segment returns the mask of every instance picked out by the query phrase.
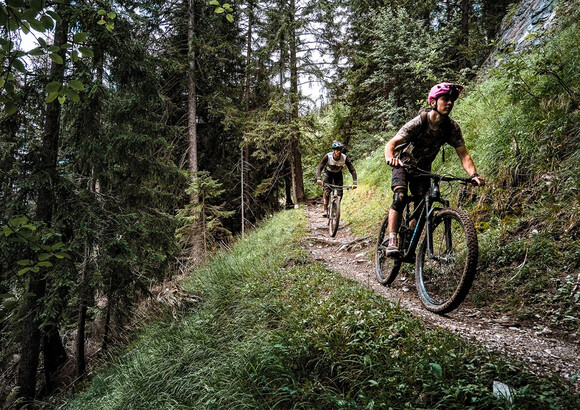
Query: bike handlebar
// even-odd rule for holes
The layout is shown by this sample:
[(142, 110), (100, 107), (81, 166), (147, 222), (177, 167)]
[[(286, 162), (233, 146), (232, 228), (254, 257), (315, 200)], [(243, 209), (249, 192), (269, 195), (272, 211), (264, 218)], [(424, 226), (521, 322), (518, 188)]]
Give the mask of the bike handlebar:
[(410, 164), (404, 164), (404, 162), (401, 166), (402, 168), (421, 173), (417, 176), (423, 176), (427, 177), (441, 181), (446, 181), (448, 182), (453, 181), (457, 181), (463, 184), (477, 185), (477, 182), (472, 178), (468, 178), (458, 177), (451, 175), (447, 175), (435, 174), (428, 171), (422, 169), (414, 165)]
[(326, 183), (323, 184), (324, 187), (328, 187), (334, 189), (344, 189), (349, 190), (347, 189), (352, 189), (352, 185), (344, 186), (335, 185)]

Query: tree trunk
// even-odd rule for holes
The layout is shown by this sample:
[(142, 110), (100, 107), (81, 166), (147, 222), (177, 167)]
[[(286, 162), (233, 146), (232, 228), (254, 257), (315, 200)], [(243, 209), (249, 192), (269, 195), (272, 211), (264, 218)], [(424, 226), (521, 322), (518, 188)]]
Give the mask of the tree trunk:
[(292, 188), (291, 167), (289, 161), (285, 161), (284, 170), (285, 192), (286, 196), (286, 200), (285, 205), (286, 209), (292, 209), (294, 206)]
[(279, 42), (280, 46), (280, 50), (279, 73), (279, 87), (281, 95), (284, 91), (285, 76), (286, 64), (286, 52), (287, 54), (285, 39), (285, 33), (281, 31)]
[(207, 236), (206, 217), (205, 200), (205, 196), (206, 195), (202, 194), (201, 212), (202, 220), (202, 228), (204, 252), (204, 256), (207, 255), (207, 247), (208, 249), (207, 242)]
[(245, 235), (245, 200), (244, 196), (245, 192), (244, 185), (245, 181), (244, 180), (245, 173), (244, 154), (244, 147), (242, 147), (240, 159), (241, 169), (241, 194), (240, 192), (241, 198), (241, 229), (242, 237), (246, 236)]
[(108, 284), (106, 292), (107, 303), (105, 311), (105, 315), (103, 335), (102, 349), (106, 350), (110, 344), (112, 331), (111, 321), (113, 314), (113, 309), (115, 302), (116, 287), (111, 276)]
[(461, 54), (460, 63), (460, 68), (472, 67), (468, 57), (469, 45), (469, 21), (471, 6), (471, 0), (462, 0), (460, 4), (461, 4), (461, 27), (463, 43), (462, 46), (463, 49)]
[(111, 320), (113, 300), (112, 290), (112, 286), (110, 286), (110, 291), (107, 297), (107, 303), (105, 317), (102, 347), (103, 351), (107, 349), (110, 343), (111, 325)]
[(297, 129), (295, 130), (291, 142), (291, 160), (292, 182), (294, 202), (295, 204), (299, 204), (305, 202), (305, 196), (303, 180), (303, 173), (301, 159), (301, 153), (300, 142)]
[(52, 376), (56, 373), (60, 366), (66, 362), (67, 358), (66, 351), (62, 343), (62, 340), (59, 333), (58, 328), (55, 324), (50, 324), (43, 330), (43, 356), (45, 379), (45, 383), (44, 394), (48, 396), (53, 393), (54, 387), (52, 380)]
[(452, 18), (453, 14), (453, 6), (451, 1), (449, 0), (445, 0), (446, 18), (447, 24), (449, 24)]
[[(78, 378), (83, 377), (86, 371), (85, 340), (86, 342), (86, 322), (89, 299), (89, 295), (93, 296), (93, 290), (89, 282), (89, 276), (90, 262), (93, 252), (98, 251), (99, 245), (96, 239), (102, 235), (103, 226), (100, 226), (99, 232), (93, 240), (85, 244), (84, 257), (80, 273), (81, 277), (81, 281), (79, 291), (79, 302), (77, 318), (77, 333), (75, 341), (75, 371)], [(105, 71), (104, 64), (104, 55), (102, 50), (98, 49), (94, 57), (96, 73), (95, 83), (102, 86)], [(89, 191), (95, 196), (97, 202), (102, 203), (101, 190), (101, 186), (97, 178), (97, 174), (93, 167), (90, 173)], [(96, 111), (96, 122), (100, 127), (104, 126), (101, 118), (102, 106), (101, 94), (97, 93), (93, 98), (91, 103), (99, 107)], [(91, 137), (98, 138), (97, 133)]]
[(88, 305), (88, 282), (87, 284), (89, 260), (91, 253), (91, 249), (88, 243), (85, 247), (85, 253), (82, 265), (81, 278), (79, 307), (77, 319), (77, 336), (75, 342), (75, 365), (76, 375), (79, 377), (83, 376), (86, 370), (85, 345), (85, 338), (86, 316)]
[(85, 343), (86, 315), (88, 306), (87, 305), (86, 297), (83, 295), (79, 304), (79, 308), (77, 320), (77, 336), (75, 342), (75, 369), (77, 377), (81, 377), (85, 374), (86, 368)]
[(39, 361), (41, 333), (40, 328), (41, 321), (38, 316), (39, 308), (38, 300), (44, 296), (47, 283), (43, 280), (31, 279), (28, 288), (29, 295), (24, 297), (22, 302), (21, 311), (22, 318), (20, 332), (20, 343), (21, 355), (19, 363), (17, 381), (20, 397), (27, 401), (33, 401), (36, 392), (37, 372)]
[(248, 22), (247, 41), (245, 76), (245, 108), (246, 112), (249, 112), (250, 104), (250, 86), (251, 82), (250, 71), (251, 60), (252, 50), (252, 33), (254, 16), (253, 7), (254, 7), (253, 2), (250, 1), (248, 7), (249, 7), (248, 14)]
[[(19, 389), (19, 396), (26, 400), (31, 400), (35, 397), (41, 338), (40, 326), (42, 322), (41, 315), (42, 308), (39, 301), (45, 296), (47, 284), (45, 274), (31, 274), (29, 279), (28, 290), (29, 295), (24, 298), (21, 307), (21, 350), (17, 381)], [(55, 207), (55, 196), (57, 175), (56, 170), (58, 151), (61, 105), (56, 99), (47, 105), (44, 128), (37, 167), (40, 179), (37, 201), (36, 220), (45, 222), (48, 227), (52, 224), (53, 211)], [(55, 327), (45, 340), (44, 348), (45, 355), (65, 350)], [(56, 22), (54, 38), (54, 45), (66, 44), (68, 29), (68, 20), (64, 18)], [(64, 79), (65, 65), (52, 62), (49, 82), (53, 81), (62, 83)], [(60, 357), (54, 362), (50, 361), (44, 364), (50, 367), (44, 370), (49, 374), (55, 370), (54, 365), (60, 361)], [(57, 12), (68, 6), (67, 2), (57, 5)], [(64, 50), (59, 53), (64, 61), (65, 55)], [(45, 382), (50, 386), (50, 377)]]
[[(196, 63), (195, 40), (195, 0), (188, 0), (188, 61), (189, 65), (188, 76), (188, 133), (189, 169), (193, 183), (197, 177), (198, 173), (197, 131), (197, 116), (196, 93), (195, 67)], [(193, 192), (190, 199), (192, 203), (197, 204), (199, 201), (198, 193)]]
[(300, 131), (298, 126), (299, 112), (297, 56), (297, 42), (295, 24), (296, 26), (296, 5), (295, 0), (291, 0), (290, 9), (291, 14), (290, 23), (290, 88), (291, 120), (292, 131), (291, 140), (291, 160), (292, 176), (294, 199), (294, 203), (303, 203), (305, 199), (302, 164), (301, 160)]
[[(245, 110), (248, 114), (250, 110), (250, 88), (251, 82), (250, 71), (252, 48), (252, 34), (254, 14), (253, 12), (254, 6), (253, 2), (251, 0), (248, 5), (249, 9), (248, 14), (247, 48), (245, 74), (245, 91), (244, 95), (245, 103)], [(241, 160), (241, 223), (242, 237), (245, 237), (246, 219), (246, 189), (245, 185), (247, 180), (246, 173), (246, 166), (249, 162), (249, 147), (246, 143), (242, 148), (240, 162)]]

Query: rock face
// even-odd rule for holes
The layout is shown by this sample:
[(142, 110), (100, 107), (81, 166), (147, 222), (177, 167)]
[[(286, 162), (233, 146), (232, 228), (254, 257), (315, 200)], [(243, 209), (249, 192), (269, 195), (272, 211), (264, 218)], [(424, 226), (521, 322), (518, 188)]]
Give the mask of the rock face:
[(534, 44), (534, 38), (528, 35), (535, 33), (540, 34), (551, 27), (555, 19), (555, 6), (556, 0), (522, 0), (519, 5), (515, 13), (503, 23), (500, 31), (501, 35), (499, 39), (499, 47), (504, 48), (509, 45), (514, 45), (516, 52)]
[(541, 40), (541, 34), (552, 27), (556, 20), (556, 4), (559, 0), (521, 0), (515, 12), (509, 14), (505, 17), (499, 32), (500, 33), (495, 50), (490, 55), (482, 66), (488, 68), (497, 65), (500, 53), (507, 51), (508, 47), (514, 48), (509, 52), (518, 53), (527, 48), (537, 45)]

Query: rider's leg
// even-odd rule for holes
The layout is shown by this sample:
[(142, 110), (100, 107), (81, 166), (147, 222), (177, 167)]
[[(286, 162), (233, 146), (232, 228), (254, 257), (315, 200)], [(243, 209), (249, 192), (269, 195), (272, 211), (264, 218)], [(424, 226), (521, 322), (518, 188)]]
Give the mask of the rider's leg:
[(328, 215), (327, 211), (330, 193), (330, 189), (325, 185), (331, 183), (331, 179), (328, 172), (325, 172), (323, 176), (323, 212), (322, 217), (326, 218)]
[[(338, 172), (333, 175), (333, 182), (332, 182), (334, 185), (341, 186), (343, 185), (343, 175), (342, 171)], [(342, 200), (343, 193), (343, 189), (339, 189), (338, 191), (338, 195)]]
[(388, 229), (389, 233), (396, 233), (398, 230), (400, 225), (402, 212), (403, 212), (405, 204), (406, 188), (403, 186), (398, 186), (394, 188), (393, 202), (389, 211)]
[(397, 235), (400, 225), (403, 212), (405, 206), (406, 188), (405, 186), (395, 186), (394, 191), (393, 203), (389, 211), (388, 227), (389, 237), (389, 241), (387, 249), (387, 255), (395, 254), (399, 252), (398, 246)]
[(389, 240), (389, 244), (387, 248), (387, 255), (397, 254), (399, 252), (398, 248), (397, 235), (405, 206), (408, 182), (408, 176), (403, 168), (397, 167), (393, 169), (392, 174), (391, 187), (394, 193), (393, 199), (393, 203), (389, 211), (388, 228)]
[[(414, 202), (414, 211), (420, 204), (422, 199), (425, 195), (429, 189), (430, 185), (430, 179), (427, 177), (417, 177), (409, 176), (409, 189)], [(409, 229), (414, 230), (417, 223), (417, 219), (411, 219), (409, 222)]]

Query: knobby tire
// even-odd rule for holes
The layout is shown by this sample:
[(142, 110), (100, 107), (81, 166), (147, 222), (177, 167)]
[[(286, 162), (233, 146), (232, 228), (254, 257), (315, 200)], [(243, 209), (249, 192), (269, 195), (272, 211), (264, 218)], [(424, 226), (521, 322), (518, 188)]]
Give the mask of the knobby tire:
[(340, 202), (341, 202), (339, 197), (334, 197), (330, 203), (329, 222), (329, 233), (331, 237), (335, 237), (338, 230), (339, 223), (340, 219)]
[(465, 212), (456, 208), (444, 208), (437, 212), (430, 227), (433, 244), (433, 259), (428, 256), (427, 236), (425, 234), (417, 253), (415, 271), (417, 289), (422, 303), (430, 311), (442, 314), (452, 311), (462, 303), (471, 288), (476, 272), (478, 260), (478, 244), (476, 231), (473, 222)]

